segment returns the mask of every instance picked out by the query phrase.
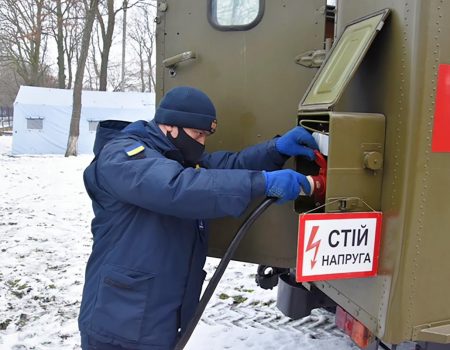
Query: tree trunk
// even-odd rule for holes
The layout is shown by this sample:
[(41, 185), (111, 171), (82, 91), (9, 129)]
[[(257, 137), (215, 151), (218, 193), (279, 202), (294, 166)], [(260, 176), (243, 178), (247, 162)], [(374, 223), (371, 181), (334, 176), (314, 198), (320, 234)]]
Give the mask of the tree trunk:
[(57, 8), (56, 10), (57, 24), (57, 50), (58, 54), (57, 58), (58, 72), (58, 88), (63, 89), (65, 88), (65, 82), (66, 76), (65, 76), (64, 53), (64, 46), (63, 23), (63, 17), (61, 0), (56, 0), (56, 4)]
[(106, 91), (107, 89), (108, 66), (110, 50), (112, 45), (113, 35), (115, 25), (115, 21), (114, 0), (107, 0), (108, 20), (106, 32), (102, 33), (103, 39), (103, 50), (101, 56), (101, 63), (99, 81), (100, 86), (99, 87), (99, 91)]
[(143, 56), (142, 47), (140, 47), (139, 50), (140, 71), (141, 88), (141, 92), (145, 92), (146, 88), (145, 77), (145, 64)]
[(82, 104), (82, 90), (84, 74), (89, 47), (95, 15), (98, 7), (98, 0), (90, 0), (89, 7), (87, 11), (86, 21), (83, 32), (80, 56), (78, 61), (73, 93), (73, 106), (68, 143), (65, 155), (65, 157), (72, 156), (77, 156), (77, 145), (79, 134), (79, 126)]
[(42, 22), (43, 18), (42, 16), (43, 4), (43, 0), (39, 0), (35, 2), (37, 7), (36, 10), (36, 22), (33, 28), (33, 33), (32, 33), (34, 40), (31, 41), (32, 52), (31, 59), (31, 72), (32, 86), (40, 86), (40, 66), (41, 68), (40, 61), (41, 55), (40, 48), (41, 50), (42, 28)]
[(72, 88), (72, 77), (73, 79), (72, 72), (72, 61), (68, 59), (68, 77), (67, 88), (70, 89)]
[(123, 0), (123, 14), (122, 45), (122, 62), (120, 90), (124, 92), (125, 78), (125, 74), (126, 48), (126, 44), (127, 14), (128, 0)]

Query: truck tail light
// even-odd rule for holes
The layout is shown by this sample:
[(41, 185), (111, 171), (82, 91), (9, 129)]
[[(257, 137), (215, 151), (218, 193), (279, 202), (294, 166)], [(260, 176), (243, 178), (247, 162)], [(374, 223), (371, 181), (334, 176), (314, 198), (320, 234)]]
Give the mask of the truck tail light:
[(360, 322), (340, 307), (338, 306), (336, 310), (335, 322), (338, 328), (339, 328), (347, 334), (354, 341), (356, 345), (362, 349), (364, 349), (375, 340), (374, 334), (366, 327)]

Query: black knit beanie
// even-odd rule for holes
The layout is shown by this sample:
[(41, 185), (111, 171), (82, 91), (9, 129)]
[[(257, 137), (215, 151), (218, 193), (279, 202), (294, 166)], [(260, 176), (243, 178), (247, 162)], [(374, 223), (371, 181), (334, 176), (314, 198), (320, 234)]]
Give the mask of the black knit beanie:
[(180, 86), (172, 89), (164, 96), (156, 110), (155, 117), (155, 121), (160, 124), (163, 124), (209, 131), (213, 133), (217, 125), (216, 112), (214, 105), (207, 95), (203, 92), (195, 88), (186, 86)]

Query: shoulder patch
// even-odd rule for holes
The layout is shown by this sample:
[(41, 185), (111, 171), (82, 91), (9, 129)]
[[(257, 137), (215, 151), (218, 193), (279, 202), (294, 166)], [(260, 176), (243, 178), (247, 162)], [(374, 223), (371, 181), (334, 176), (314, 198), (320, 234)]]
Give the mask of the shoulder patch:
[(124, 148), (125, 153), (130, 157), (134, 156), (142, 152), (145, 148), (143, 144), (139, 142), (136, 142), (129, 146)]

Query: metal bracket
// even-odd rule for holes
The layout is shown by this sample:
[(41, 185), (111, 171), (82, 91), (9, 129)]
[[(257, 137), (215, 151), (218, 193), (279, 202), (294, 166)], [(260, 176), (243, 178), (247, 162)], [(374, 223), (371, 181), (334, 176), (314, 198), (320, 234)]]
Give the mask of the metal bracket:
[(305, 52), (295, 57), (295, 61), (297, 65), (298, 64), (308, 68), (318, 68), (321, 66), (325, 59), (326, 55), (326, 50), (312, 50)]
[(336, 211), (345, 212), (354, 210), (362, 206), (362, 204), (359, 198), (353, 197), (345, 198), (347, 197), (344, 197), (340, 198), (329, 198), (326, 204), (328, 212), (329, 211)]
[(414, 338), (420, 341), (441, 343), (446, 344), (450, 344), (450, 325), (449, 320), (443, 320), (445, 321), (431, 323), (429, 324), (425, 324), (414, 327), (413, 334)]

